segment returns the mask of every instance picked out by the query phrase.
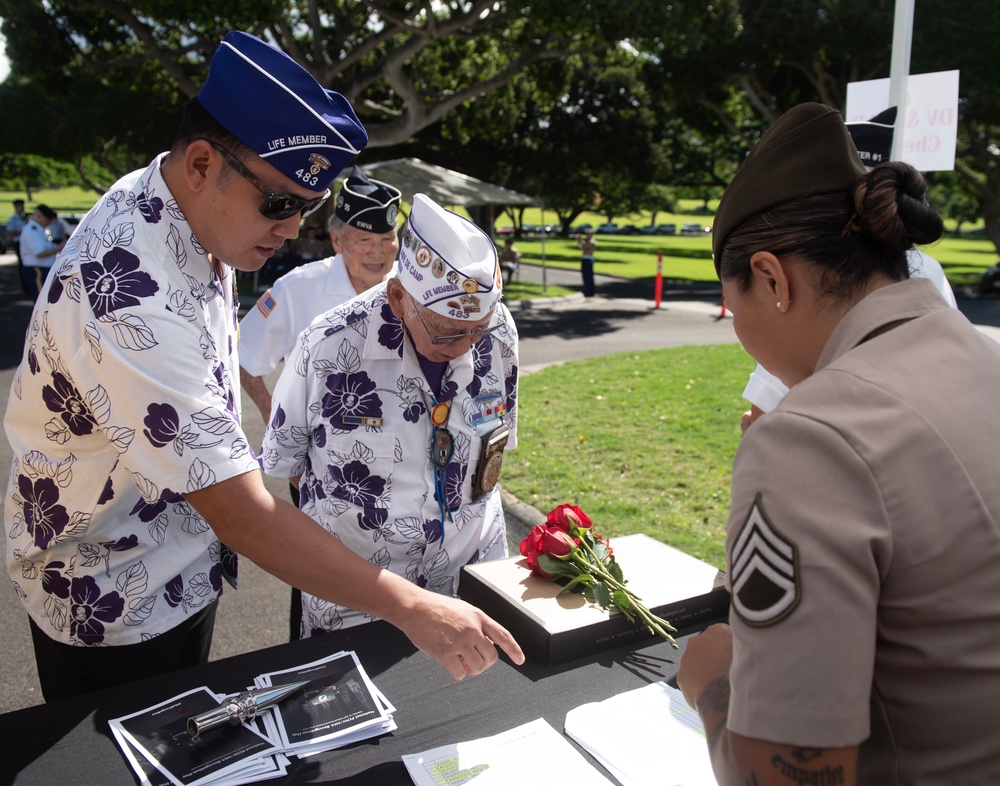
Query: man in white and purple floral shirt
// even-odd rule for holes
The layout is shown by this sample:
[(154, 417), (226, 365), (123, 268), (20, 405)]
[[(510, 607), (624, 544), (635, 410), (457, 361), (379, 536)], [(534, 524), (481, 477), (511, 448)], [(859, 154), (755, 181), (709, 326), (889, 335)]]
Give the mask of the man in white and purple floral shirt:
[(399, 626), (416, 644), (444, 664), (456, 678), (481, 672), (497, 659), (493, 641), (517, 658), (523, 657), (508, 633), (475, 608), (419, 590), (358, 558), (291, 505), (270, 495), (263, 486), (257, 461), (240, 427), (235, 270), (257, 270), (328, 197), (331, 181), (368, 141), (345, 98), (324, 88), (282, 52), (245, 33), (230, 33), (213, 56), (209, 77), (187, 110), (172, 150), (112, 186), (79, 226), (55, 264), (35, 306), (4, 422), (14, 458), (3, 514), (9, 576), (29, 615), (39, 677), (47, 701), (206, 661), (217, 601), (225, 581), (235, 584), (238, 551), (282, 579), (330, 600), (359, 605)]
[[(264, 471), (278, 477), (300, 477), (300, 507), (360, 556), (436, 593), (455, 595), (462, 565), (507, 557), (505, 522), (497, 482), (503, 450), (516, 447), (518, 357), (516, 326), (500, 299), (502, 279), (494, 243), (474, 224), (417, 193), (401, 242), (398, 275), (319, 317), (303, 332), (276, 385), (262, 456)], [(303, 593), (301, 636), (367, 622), (368, 614)]]

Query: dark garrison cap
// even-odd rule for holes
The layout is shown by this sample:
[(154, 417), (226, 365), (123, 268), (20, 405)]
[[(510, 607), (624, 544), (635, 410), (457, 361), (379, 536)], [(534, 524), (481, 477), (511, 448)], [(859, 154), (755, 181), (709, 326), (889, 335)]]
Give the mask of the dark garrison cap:
[(269, 163), (308, 190), (326, 191), (339, 173), (367, 146), (367, 134), (346, 98), (321, 86), (309, 73), (282, 51), (247, 33), (236, 31), (226, 35), (213, 56), (208, 77), (198, 93), (199, 100), (206, 110), (230, 132)]
[(846, 124), (864, 166), (873, 167), (890, 160), (897, 111), (896, 107), (891, 107), (866, 121), (850, 122)]
[(849, 190), (855, 181), (866, 172), (840, 113), (830, 107), (816, 103), (804, 103), (783, 114), (765, 134), (743, 162), (722, 197), (713, 225), (713, 255), (718, 262), (728, 235), (745, 220), (769, 208), (818, 194)]
[(347, 224), (372, 233), (383, 234), (395, 230), (401, 199), (401, 192), (394, 187), (381, 181), (371, 179), (356, 165), (349, 172), (337, 197), (335, 215)]

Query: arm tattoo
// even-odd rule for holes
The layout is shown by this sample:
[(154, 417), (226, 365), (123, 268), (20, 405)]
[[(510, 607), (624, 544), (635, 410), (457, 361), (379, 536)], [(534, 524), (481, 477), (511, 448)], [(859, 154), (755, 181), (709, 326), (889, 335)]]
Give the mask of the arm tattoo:
[(728, 713), (729, 702), (730, 698), (730, 682), (728, 677), (720, 677), (707, 684), (697, 702), (699, 709), (722, 713)]
[(796, 749), (792, 754), (794, 761), (790, 761), (777, 754), (772, 757), (771, 764), (781, 775), (797, 784), (807, 784), (819, 786), (834, 786), (845, 783), (845, 774), (843, 765), (833, 768), (826, 766), (803, 767), (799, 766), (819, 757), (826, 751), (819, 749)]

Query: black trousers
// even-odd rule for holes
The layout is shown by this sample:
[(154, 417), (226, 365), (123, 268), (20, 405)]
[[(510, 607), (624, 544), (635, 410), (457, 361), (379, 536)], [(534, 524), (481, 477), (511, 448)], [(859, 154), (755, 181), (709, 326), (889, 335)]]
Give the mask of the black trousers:
[(25, 281), (30, 290), (29, 294), (33, 300), (37, 300), (41, 290), (49, 274), (50, 268), (36, 267), (28, 266), (24, 268)]
[(584, 256), (581, 260), (581, 267), (582, 281), (583, 285), (582, 289), (584, 297), (593, 297), (596, 292), (594, 273), (594, 261), (593, 257)]
[(19, 242), (14, 242), (13, 247), (17, 261), (18, 272), (19, 280), (23, 294), (34, 298), (34, 275), (31, 268), (26, 268), (23, 264), (20, 252), (20, 246)]
[[(298, 589), (292, 586), (291, 593), (289, 620), (289, 641), (298, 641), (301, 637), (300, 633), (302, 610), (302, 592)], [(299, 505), (299, 489), (289, 482), (289, 490), (292, 502), (297, 508)]]
[(29, 618), (37, 668), (43, 696), (47, 702), (93, 691), (207, 662), (211, 647), (217, 603), (212, 603), (173, 629), (138, 644), (107, 647), (72, 646), (52, 640)]

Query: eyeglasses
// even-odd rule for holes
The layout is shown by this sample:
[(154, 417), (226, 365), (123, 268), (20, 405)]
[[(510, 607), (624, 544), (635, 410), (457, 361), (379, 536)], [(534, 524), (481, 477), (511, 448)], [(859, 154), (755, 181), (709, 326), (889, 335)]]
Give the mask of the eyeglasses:
[(493, 333), (502, 327), (502, 322), (487, 329), (445, 336), (437, 336), (431, 335), (423, 320), (420, 315), (421, 306), (412, 296), (407, 293), (416, 308), (416, 315), (429, 341), (435, 345), (445, 345), (450, 344), (467, 339), (471, 339), (474, 343)]
[(233, 169), (262, 193), (264, 197), (264, 201), (259, 208), (259, 212), (266, 218), (277, 221), (286, 219), (300, 212), (303, 219), (312, 214), (322, 206), (332, 194), (328, 188), (325, 194), (319, 197), (307, 200), (294, 196), (277, 192), (261, 183), (256, 176), (239, 161), (231, 152), (212, 140), (203, 137), (199, 137), (202, 141), (206, 141), (222, 155), (224, 159)]

